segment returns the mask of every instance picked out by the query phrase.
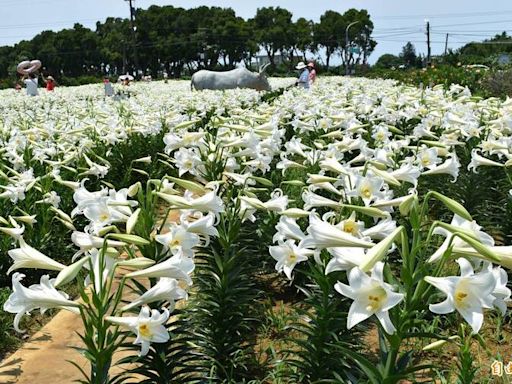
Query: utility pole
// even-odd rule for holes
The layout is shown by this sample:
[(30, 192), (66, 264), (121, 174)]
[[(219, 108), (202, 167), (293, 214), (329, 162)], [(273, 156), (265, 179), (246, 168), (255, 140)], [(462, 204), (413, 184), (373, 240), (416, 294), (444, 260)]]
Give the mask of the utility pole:
[(349, 41), (349, 36), (348, 32), (350, 27), (360, 22), (358, 21), (354, 21), (347, 26), (345, 32), (345, 74), (348, 76), (350, 74), (349, 67)]
[(427, 44), (427, 67), (430, 67), (431, 65), (431, 53), (430, 34), (430, 24), (428, 20), (426, 22), (426, 26)]
[(136, 73), (139, 67), (138, 62), (138, 57), (136, 45), (136, 36), (135, 15), (135, 9), (133, 5), (133, 0), (124, 0), (129, 2), (130, 12), (130, 27), (132, 35), (133, 58), (133, 59), (135, 66)]
[(448, 43), (449, 33), (447, 33), (446, 35), (445, 46), (444, 53), (445, 57), (447, 55)]

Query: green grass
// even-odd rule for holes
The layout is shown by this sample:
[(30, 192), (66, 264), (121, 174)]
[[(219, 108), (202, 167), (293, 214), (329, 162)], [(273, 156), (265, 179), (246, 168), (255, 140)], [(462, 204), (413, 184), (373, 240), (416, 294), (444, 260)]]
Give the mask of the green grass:
[(4, 303), (7, 299), (11, 292), (9, 288), (0, 288), (0, 361), (4, 358), (6, 354), (14, 350), (18, 347), (21, 342), (21, 338), (17, 337), (13, 328), (13, 323), (14, 315), (4, 312), (2, 308)]

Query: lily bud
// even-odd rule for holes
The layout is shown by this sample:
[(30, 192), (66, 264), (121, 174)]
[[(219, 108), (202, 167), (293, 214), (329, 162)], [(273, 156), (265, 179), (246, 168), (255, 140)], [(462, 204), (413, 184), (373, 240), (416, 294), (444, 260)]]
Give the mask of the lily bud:
[(64, 226), (72, 231), (76, 231), (76, 227), (70, 222), (59, 217), (56, 217), (56, 219), (60, 221)]
[(290, 208), (280, 212), (281, 215), (289, 217), (296, 218), (308, 217), (311, 213), (311, 212), (297, 208)]
[(151, 156), (147, 156), (137, 159), (133, 160), (133, 163), (137, 163), (150, 164), (152, 160)]
[(147, 177), (151, 176), (149, 174), (149, 173), (143, 170), (138, 169), (136, 168), (132, 168), (132, 171), (138, 173)]
[(110, 225), (112, 226), (108, 226), (101, 228), (98, 232), (98, 236), (102, 237), (109, 233), (109, 232), (113, 231), (117, 232), (118, 230), (116, 226)]
[(380, 261), (386, 256), (389, 249), (392, 245), (398, 235), (403, 231), (403, 227), (401, 226), (396, 229), (389, 235), (371, 248), (367, 252), (365, 256), (365, 261), (362, 262), (359, 268), (363, 271), (366, 272), (370, 271), (378, 261)]
[(344, 204), (340, 204), (341, 207), (350, 209), (353, 211), (359, 212), (371, 217), (378, 218), (387, 218), (389, 215), (389, 213), (373, 207), (367, 207), (359, 206)]
[(129, 234), (132, 232), (137, 222), (141, 210), (139, 207), (128, 219), (126, 223), (126, 233)]
[(269, 187), (273, 187), (273, 183), (269, 180), (261, 177), (251, 176), (250, 177), (250, 178), (263, 185)]
[(460, 338), (459, 336), (455, 335), (456, 336), (452, 336), (447, 339), (443, 340), (438, 340), (429, 344), (422, 349), (423, 351), (427, 351), (434, 350), (438, 349), (447, 343), (452, 342)]
[(128, 243), (140, 246), (147, 245), (151, 243), (147, 240), (141, 237), (136, 235), (124, 234), (109, 234), (108, 237)]
[(121, 261), (117, 263), (120, 266), (138, 270), (147, 268), (155, 264), (155, 261), (151, 259), (143, 257), (138, 257), (140, 258), (137, 258), (126, 260)]
[(201, 185), (195, 182), (169, 176), (166, 178), (172, 181), (178, 185), (194, 193), (203, 194), (205, 193), (205, 188)]
[(465, 219), (471, 221), (473, 220), (469, 213), (461, 204), (454, 200), (435, 191), (431, 191), (426, 195), (430, 195), (440, 201), (450, 210)]
[(128, 189), (127, 195), (130, 197), (132, 197), (136, 196), (140, 188), (142, 188), (142, 184), (140, 182), (136, 182), (136, 183), (131, 185)]
[(303, 182), (299, 180), (289, 180), (281, 182), (281, 184), (294, 186), (301, 187), (305, 186), (304, 182)]
[(58, 287), (67, 283), (73, 280), (77, 275), (84, 265), (90, 260), (90, 256), (87, 256), (68, 266), (61, 270), (56, 279), (55, 283), (55, 287)]

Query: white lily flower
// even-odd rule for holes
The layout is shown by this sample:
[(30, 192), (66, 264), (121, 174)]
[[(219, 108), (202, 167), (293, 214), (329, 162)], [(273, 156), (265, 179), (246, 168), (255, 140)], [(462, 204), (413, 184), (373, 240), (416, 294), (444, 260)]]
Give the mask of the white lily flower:
[(488, 270), (492, 272), (496, 282), (496, 284), (491, 296), (494, 296), (493, 306), (501, 312), (503, 316), (505, 316), (507, 307), (507, 303), (511, 301), (511, 297), (512, 291), (507, 287), (508, 279), (508, 275), (506, 271), (502, 268), (500, 266), (493, 268), (491, 263), (488, 263)]
[(325, 275), (335, 271), (348, 271), (355, 267), (358, 267), (365, 259), (366, 252), (364, 248), (354, 247), (337, 247), (333, 248), (328, 248), (327, 251), (334, 257), (326, 264)]
[(417, 156), (417, 160), (419, 164), (422, 168), (429, 168), (429, 169), (433, 168), (441, 161), (438, 157), (438, 149), (436, 148), (430, 148), (425, 147), (421, 148)]
[(193, 257), (193, 248), (199, 245), (200, 240), (198, 235), (187, 231), (185, 226), (172, 223), (168, 233), (156, 235), (155, 240), (164, 246), (164, 250), (170, 250), (173, 255), (180, 255), (188, 257)]
[(10, 313), (16, 314), (14, 321), (14, 327), (17, 332), (25, 332), (19, 328), (19, 323), (23, 315), (28, 314), (34, 309), (39, 308), (43, 314), (49, 308), (60, 308), (72, 311), (78, 314), (78, 303), (70, 300), (68, 295), (61, 291), (57, 291), (54, 286), (55, 279), (50, 280), (49, 275), (43, 275), (40, 280), (40, 284), (31, 285), (30, 287), (24, 287), (20, 282), (26, 275), (19, 273), (14, 273), (12, 279), (13, 291), (3, 306), (3, 310)]
[(167, 301), (169, 304), (169, 311), (172, 312), (175, 306), (175, 301), (188, 298), (187, 292), (180, 287), (177, 279), (163, 277), (159, 279), (158, 283), (152, 287), (138, 298), (125, 306), (120, 310), (127, 311), (133, 308), (158, 301)]
[(355, 237), (359, 237), (358, 238), (362, 237), (362, 231), (364, 228), (364, 222), (356, 220), (356, 212), (352, 210), (350, 217), (342, 221), (335, 226), (341, 229), (345, 232), (350, 234)]
[(8, 251), (8, 254), (14, 262), (7, 272), (8, 274), (15, 270), (22, 268), (33, 268), (60, 271), (66, 267), (66, 266), (54, 260), (28, 245), (22, 237), (19, 237), (20, 248), (13, 249)]
[(14, 239), (19, 241), (22, 237), (25, 230), (25, 226), (20, 226), (16, 224), (16, 226), (12, 227), (0, 227), (0, 232), (4, 233), (10, 236)]
[(186, 191), (184, 197), (166, 194), (158, 192), (156, 194), (163, 199), (169, 202), (174, 208), (179, 209), (188, 209), (197, 210), (203, 212), (211, 212), (216, 215), (224, 211), (224, 205), (221, 198), (216, 195), (215, 191), (211, 191), (197, 198), (193, 198), (190, 192)]
[[(474, 221), (469, 221), (455, 214), (450, 225), (459, 228), (464, 232), (468, 232), (476, 238), (483, 244), (489, 247), (494, 247), (494, 239), (486, 233), (480, 230), (482, 228)], [(469, 245), (458, 237), (454, 238), (452, 233), (445, 229), (440, 227), (436, 227), (433, 232), (433, 234), (438, 234), (447, 237), (443, 243), (429, 259), (428, 262), (434, 262), (440, 259), (448, 248), (449, 243), (453, 237), (452, 245), (455, 248), (463, 248)]]
[(314, 193), (308, 189), (303, 192), (302, 197), (303, 202), (304, 200), (304, 210), (310, 210), (316, 207), (328, 207), (336, 209), (340, 209), (341, 205), (339, 201), (335, 201)]
[(341, 294), (353, 300), (354, 300), (349, 310), (347, 322), (347, 328), (350, 329), (359, 323), (367, 319), (373, 315), (377, 317), (386, 333), (391, 334), (395, 333), (396, 329), (392, 323), (389, 316), (389, 310), (400, 303), (404, 299), (404, 294), (393, 292), (392, 286), (384, 281), (383, 274), (384, 263), (378, 262), (372, 270), (370, 276), (363, 272), (357, 267), (353, 268), (348, 275), (349, 286), (339, 282), (335, 283), (335, 289)]
[(463, 258), (459, 258), (456, 262), (460, 265), (461, 276), (437, 277), (425, 276), (425, 281), (439, 289), (446, 295), (446, 299), (442, 303), (432, 304), (429, 307), (430, 311), (437, 314), (447, 314), (457, 310), (472, 328), (474, 333), (478, 333), (483, 323), (484, 317), (483, 308), (492, 308), (495, 298), (492, 294), (496, 286), (496, 280), (494, 274), (488, 271), (482, 272), (475, 274), (469, 261)]
[(306, 236), (299, 226), (294, 218), (289, 217), (285, 216), (281, 216), (279, 221), (275, 227), (277, 231), (273, 238), (273, 242), (283, 241), (291, 239), (291, 240), (295, 240), (299, 241), (303, 240)]
[(328, 157), (320, 161), (320, 168), (324, 170), (333, 172), (339, 174), (347, 174), (348, 172), (346, 168), (342, 165), (339, 162), (336, 158), (332, 157)]
[(107, 198), (102, 198), (94, 203), (90, 203), (84, 208), (83, 213), (86, 218), (90, 220), (90, 224), (86, 227), (94, 234), (97, 235), (101, 229), (111, 224), (118, 222), (126, 222), (129, 217), (122, 214), (118, 211), (110, 208), (107, 204)]
[(129, 328), (133, 332), (138, 336), (134, 342), (135, 345), (141, 344), (141, 351), (139, 356), (145, 356), (149, 351), (150, 343), (166, 343), (170, 338), (169, 333), (165, 327), (170, 315), (169, 311), (165, 307), (161, 313), (155, 309), (151, 310), (146, 306), (142, 307), (138, 317), (115, 317), (109, 316), (105, 318), (108, 322)]
[(108, 240), (100, 237), (94, 236), (83, 232), (75, 231), (71, 234), (71, 241), (81, 249), (73, 256), (72, 261), (75, 261), (77, 257), (90, 250), (95, 249), (101, 249), (106, 241), (107, 247), (121, 247), (127, 244), (123, 242), (109, 239)]
[(421, 173), (419, 167), (407, 162), (398, 169), (389, 174), (399, 181), (404, 181), (408, 182), (412, 184), (416, 187), (418, 182), (418, 179)]
[(180, 223), (189, 233), (193, 233), (202, 236), (205, 240), (205, 246), (209, 244), (209, 237), (218, 237), (218, 231), (215, 227), (215, 215), (210, 212), (206, 215), (201, 212), (197, 211), (190, 214), (182, 214), (180, 218)]
[(367, 237), (374, 239), (381, 240), (390, 235), (396, 228), (396, 221), (389, 218), (380, 221), (375, 225), (369, 228), (365, 229), (361, 232), (362, 236)]
[(299, 263), (308, 260), (308, 256), (315, 254), (312, 250), (296, 245), (294, 240), (288, 240), (285, 242), (281, 242), (276, 246), (270, 246), (269, 251), (271, 255), (277, 262), (275, 268), (277, 272), (284, 272), (288, 279), (292, 280), (292, 272), (297, 263)]
[(129, 278), (152, 277), (157, 277), (161, 278), (163, 277), (172, 278), (183, 281), (190, 285), (193, 283), (189, 275), (192, 273), (195, 267), (193, 260), (189, 258), (178, 255), (175, 255), (164, 261), (145, 269), (129, 273), (125, 276)]
[(457, 180), (459, 173), (460, 163), (456, 155), (457, 154), (452, 154), (448, 160), (443, 163), (428, 170), (422, 173), (422, 175), (446, 174), (450, 174), (453, 178), (452, 182), (455, 182)]
[(373, 243), (357, 238), (333, 225), (323, 221), (315, 215), (310, 215), (310, 224), (307, 229), (308, 235), (301, 242), (301, 246), (304, 248), (316, 248), (321, 249), (339, 247), (358, 247), (369, 248), (374, 245)]
[(478, 148), (477, 150), (476, 148), (472, 150), (471, 157), (471, 161), (468, 165), (467, 167), (468, 171), (472, 169), (474, 173), (478, 173), (477, 168), (481, 166), (489, 166), (504, 167), (504, 164), (499, 163), (495, 161), (488, 159), (478, 154)]
[(381, 194), (380, 192), (384, 185), (384, 181), (380, 178), (376, 177), (364, 177), (357, 175), (356, 177), (355, 188), (346, 195), (349, 196), (357, 196), (361, 198), (366, 206), (369, 206), (371, 202), (377, 199)]

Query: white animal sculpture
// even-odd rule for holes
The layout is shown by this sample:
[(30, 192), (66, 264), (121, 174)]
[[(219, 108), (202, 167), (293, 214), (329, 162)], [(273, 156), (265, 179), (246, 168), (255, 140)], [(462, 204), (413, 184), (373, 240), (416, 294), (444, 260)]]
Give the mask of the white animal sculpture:
[(212, 90), (220, 90), (240, 88), (249, 88), (261, 91), (266, 90), (270, 92), (271, 88), (265, 72), (269, 64), (267, 64), (260, 68), (258, 73), (252, 72), (243, 67), (224, 72), (218, 72), (205, 70), (201, 70), (193, 74), (191, 81), (191, 90), (203, 90), (207, 89)]

